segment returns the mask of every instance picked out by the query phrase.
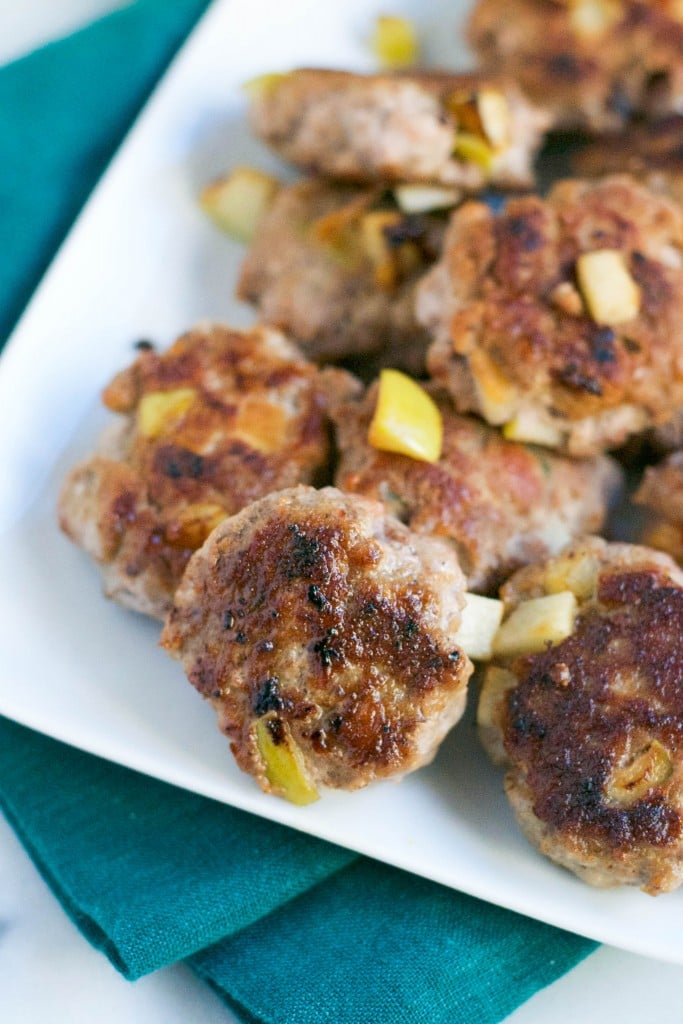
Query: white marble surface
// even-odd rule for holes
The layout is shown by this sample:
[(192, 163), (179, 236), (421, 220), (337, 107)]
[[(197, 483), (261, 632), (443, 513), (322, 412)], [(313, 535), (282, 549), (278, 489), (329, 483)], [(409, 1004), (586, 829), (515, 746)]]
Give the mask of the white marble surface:
[[(5, 1024), (148, 1024), (187, 1024), (198, 1020), (205, 1024), (231, 1024), (235, 1019), (217, 998), (182, 966), (166, 969), (133, 985), (123, 980), (101, 955), (90, 948), (59, 907), (4, 820), (0, 816), (0, 1020)], [(507, 1024), (572, 1024), (577, 1020), (607, 1024), (637, 1024), (648, 1019), (675, 1021), (682, 1017), (678, 1008), (683, 980), (683, 968), (655, 962), (604, 947), (559, 981), (535, 996), (509, 1018)], [(124, 5), (119, 0), (0, 0), (0, 64), (110, 9)]]
[(205, 1024), (232, 1024), (235, 1019), (211, 991), (183, 966), (168, 968), (132, 984), (123, 979), (102, 955), (90, 947), (60, 908), (5, 821), (0, 814), (0, 1020), (5, 1024), (133, 1024), (189, 1024), (198, 1020)]
[(110, 11), (126, 5), (127, 0), (0, 0), (0, 65), (50, 40), (72, 31), (84, 23)]

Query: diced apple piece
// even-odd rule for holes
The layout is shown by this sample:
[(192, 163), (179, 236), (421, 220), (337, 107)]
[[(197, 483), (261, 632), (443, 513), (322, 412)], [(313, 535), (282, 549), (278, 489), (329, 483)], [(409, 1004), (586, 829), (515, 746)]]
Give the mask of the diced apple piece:
[(572, 27), (577, 34), (584, 37), (600, 36), (618, 20), (620, 11), (620, 5), (612, 0), (573, 0), (570, 4), (570, 20)]
[(400, 268), (395, 252), (390, 245), (386, 235), (386, 230), (398, 225), (402, 218), (400, 212), (396, 211), (379, 210), (370, 212), (363, 216), (360, 223), (361, 239), (361, 246), (374, 269), (374, 277), (376, 285), (381, 288), (390, 289), (397, 285), (400, 277)]
[(559, 428), (545, 418), (535, 409), (522, 407), (513, 418), (504, 424), (502, 432), (507, 440), (544, 446), (554, 448), (560, 446), (563, 440), (563, 433)]
[(560, 593), (564, 591), (571, 591), (579, 601), (585, 601), (593, 595), (596, 589), (599, 567), (598, 561), (590, 556), (570, 555), (565, 555), (552, 560), (547, 566), (544, 578), (545, 589), (552, 594)]
[(310, 233), (313, 238), (323, 244), (346, 244), (349, 237), (358, 235), (360, 218), (367, 212), (369, 206), (378, 198), (379, 194), (371, 191), (367, 191), (358, 195), (342, 205), (318, 217), (310, 223)]
[(446, 209), (455, 206), (460, 200), (463, 194), (460, 190), (453, 188), (415, 184), (399, 185), (393, 191), (396, 202), (403, 213), (411, 215)]
[(286, 73), (265, 73), (249, 80), (243, 84), (242, 89), (247, 94), (250, 99), (255, 100), (265, 99), (270, 97), (285, 78), (288, 77)]
[(622, 807), (629, 806), (646, 796), (653, 787), (661, 785), (669, 779), (673, 773), (673, 764), (669, 751), (655, 738), (625, 764), (615, 767), (605, 785), (605, 791), (607, 798)]
[(308, 776), (302, 752), (292, 738), (287, 726), (277, 719), (263, 717), (256, 722), (256, 739), (259, 752), (263, 760), (267, 779), (274, 792), (297, 805), (306, 805), (318, 800), (319, 794)]
[(267, 455), (282, 451), (283, 447), (291, 443), (291, 435), (287, 428), (287, 413), (280, 404), (256, 393), (252, 395), (244, 395), (235, 413), (230, 432), (235, 439), (243, 441), (248, 447)]
[(455, 638), (457, 645), (471, 658), (475, 660), (488, 660), (493, 656), (492, 647), (493, 638), (501, 623), (504, 607), (501, 601), (474, 594), (469, 593), (465, 594), (465, 604), (462, 612), (461, 623)]
[(413, 66), (418, 60), (420, 47), (415, 27), (411, 21), (402, 17), (387, 15), (382, 15), (377, 18), (374, 35), (372, 41), (372, 48), (381, 66), (388, 69), (403, 68)]
[(430, 396), (412, 379), (399, 371), (385, 368), (381, 370), (376, 408), (368, 431), (368, 443), (377, 449), (399, 453), (420, 461), (435, 462), (440, 458), (443, 435), (443, 425), (440, 411)]
[(279, 187), (279, 182), (272, 176), (254, 168), (246, 167), (238, 167), (232, 173), (209, 184), (202, 191), (199, 198), (200, 204), (205, 212), (222, 231), (241, 242), (250, 242), (253, 238), (264, 214), (270, 206)]
[(489, 143), (497, 150), (504, 148), (509, 144), (511, 133), (511, 116), (507, 98), (499, 90), (490, 88), (482, 88), (477, 95), (477, 106), (484, 134)]
[(608, 325), (615, 325), (634, 319), (639, 313), (641, 301), (640, 289), (631, 276), (622, 253), (618, 250), (604, 249), (581, 254), (577, 260), (576, 267), (578, 283), (592, 318), (598, 323)]
[(196, 393), (194, 389), (185, 387), (162, 392), (151, 392), (143, 396), (138, 404), (137, 415), (137, 426), (140, 433), (147, 438), (153, 439), (161, 435), (176, 423), (187, 411), (195, 400)]
[[(465, 91), (452, 94), (446, 100), (446, 107), (455, 118), (458, 131), (458, 138), (473, 138), (488, 144), (487, 151), (504, 149), (510, 142), (511, 128), (511, 116), (508, 102), (502, 91), (489, 87), (485, 87), (473, 93)], [(486, 150), (477, 149), (480, 154), (485, 154)], [(482, 160), (489, 158), (482, 156)]]
[(483, 350), (474, 348), (468, 356), (470, 370), (474, 379), (483, 416), (491, 424), (500, 425), (511, 419), (518, 409), (520, 397), (517, 389)]
[(171, 545), (193, 549), (198, 549), (217, 525), (227, 516), (226, 511), (220, 506), (214, 503), (196, 503), (187, 506), (182, 510), (175, 520), (166, 527), (165, 534), (166, 539)]
[(477, 709), (477, 726), (488, 729), (497, 725), (500, 703), (505, 694), (517, 685), (517, 677), (511, 672), (496, 666), (489, 666), (486, 671)]
[(460, 132), (456, 136), (454, 144), (454, 155), (464, 162), (477, 164), (486, 174), (490, 174), (494, 164), (495, 154), (489, 143), (475, 134)]
[(509, 657), (540, 652), (550, 645), (558, 644), (572, 634), (577, 608), (576, 596), (570, 591), (562, 592), (528, 600), (517, 606), (503, 623), (494, 638), (493, 645), (494, 654), (503, 657)]

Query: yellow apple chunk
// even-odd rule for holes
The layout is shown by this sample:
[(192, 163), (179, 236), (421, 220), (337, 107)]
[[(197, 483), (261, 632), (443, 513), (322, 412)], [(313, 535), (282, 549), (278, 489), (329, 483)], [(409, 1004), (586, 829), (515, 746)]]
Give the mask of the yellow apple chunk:
[(210, 183), (202, 191), (199, 198), (202, 209), (221, 230), (240, 242), (249, 242), (253, 239), (261, 219), (269, 207), (279, 187), (279, 182), (269, 174), (250, 167), (238, 167), (227, 176)]
[(185, 507), (180, 513), (166, 528), (165, 537), (172, 545), (198, 549), (219, 523), (226, 518), (227, 513), (222, 507), (214, 503), (195, 503)]
[(522, 408), (516, 415), (503, 426), (503, 435), (507, 440), (538, 445), (555, 448), (562, 444), (563, 436), (562, 431), (532, 408)]
[(473, 163), (480, 167), (486, 174), (490, 174), (494, 166), (495, 153), (491, 146), (488, 142), (476, 135), (468, 132), (461, 132), (456, 135), (454, 146), (454, 155), (466, 163)]
[(300, 749), (294, 741), (286, 725), (279, 723), (282, 734), (277, 743), (273, 737), (270, 726), (272, 719), (262, 718), (256, 722), (256, 739), (259, 752), (263, 760), (267, 779), (274, 792), (292, 803), (299, 805), (306, 805), (318, 800), (319, 794), (307, 775), (303, 756)]
[(477, 725), (481, 728), (490, 728), (496, 725), (501, 701), (506, 693), (517, 685), (517, 677), (509, 671), (496, 666), (489, 666), (486, 671), (477, 709)]
[(249, 80), (242, 85), (242, 89), (250, 99), (255, 100), (265, 99), (271, 96), (283, 80), (288, 76), (284, 73), (265, 73)]
[(368, 443), (378, 449), (402, 454), (421, 461), (436, 462), (440, 458), (443, 435), (443, 425), (440, 411), (430, 396), (412, 379), (398, 370), (386, 369), (381, 370), (376, 408), (369, 428)]
[(493, 425), (503, 424), (514, 416), (520, 403), (520, 397), (517, 389), (483, 349), (475, 348), (468, 357), (470, 371), (474, 379), (483, 417)]
[(581, 254), (577, 259), (576, 268), (578, 283), (591, 316), (596, 323), (607, 325), (616, 325), (633, 319), (638, 316), (641, 302), (641, 294), (638, 286), (631, 276), (622, 253), (617, 250), (604, 249)]
[(410, 20), (402, 17), (387, 15), (382, 15), (377, 18), (372, 45), (373, 50), (381, 66), (388, 69), (393, 69), (409, 67), (415, 64), (419, 57), (419, 42), (414, 26)]
[(605, 786), (606, 797), (620, 806), (629, 806), (646, 796), (651, 789), (666, 782), (673, 773), (673, 763), (669, 752), (658, 740), (654, 739), (624, 764), (615, 768)]
[(151, 392), (143, 396), (138, 405), (137, 414), (137, 424), (139, 432), (144, 436), (151, 439), (158, 437), (175, 424), (189, 409), (196, 397), (195, 389), (185, 387), (162, 392)]
[(589, 556), (578, 556), (569, 554), (554, 559), (549, 563), (545, 573), (544, 582), (545, 589), (552, 594), (570, 590), (579, 600), (584, 601), (590, 598), (596, 590), (599, 568), (599, 564), (597, 560)]
[(577, 610), (577, 599), (571, 591), (564, 591), (559, 593), (531, 599), (523, 602), (515, 608), (501, 626), (493, 640), (493, 651), (496, 656), (511, 657), (540, 652), (550, 645), (558, 644), (572, 634)]
[(455, 638), (457, 644), (472, 660), (488, 660), (493, 656), (492, 643), (501, 623), (504, 607), (501, 601), (468, 592), (465, 596), (465, 604), (462, 613), (460, 626)]
[(415, 184), (399, 185), (393, 191), (396, 202), (402, 212), (408, 215), (412, 215), (447, 209), (456, 205), (462, 197), (461, 191), (455, 188)]

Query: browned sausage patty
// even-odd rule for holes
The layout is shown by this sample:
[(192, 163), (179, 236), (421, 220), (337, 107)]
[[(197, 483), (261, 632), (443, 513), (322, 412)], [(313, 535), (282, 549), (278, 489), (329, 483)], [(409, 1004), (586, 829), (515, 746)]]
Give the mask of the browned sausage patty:
[(439, 541), (416, 535), (386, 513), (381, 504), (329, 488), (318, 491), (300, 487), (267, 496), (221, 524), (188, 565), (161, 640), (170, 653), (181, 660), (190, 681), (214, 706), (240, 768), (254, 776), (265, 791), (283, 792), (271, 778), (257, 740), (257, 721), (265, 718), (275, 742), (295, 743), (314, 785), (357, 789), (376, 779), (404, 774), (430, 762), (441, 739), (462, 714), (471, 664), (454, 642), (464, 598), (464, 579), (451, 548)]
[[(330, 453), (324, 379), (281, 334), (263, 328), (244, 334), (220, 326), (205, 326), (184, 335), (164, 354), (146, 350), (104, 390), (104, 404), (122, 417), (117, 427), (104, 438), (99, 452), (73, 470), (63, 486), (59, 508), (61, 528), (101, 566), (107, 595), (138, 611), (163, 619), (191, 552), (198, 548), (218, 521), (269, 491), (300, 482), (313, 482), (326, 473)], [(347, 377), (340, 371), (325, 371), (344, 381)]]
[(683, 18), (676, 0), (567, 0), (478, 0), (468, 24), (468, 37), (485, 70), (511, 75), (531, 98), (551, 109), (556, 124), (600, 130), (616, 129), (635, 113), (661, 114), (679, 110), (683, 96)]
[[(424, 278), (418, 290), (418, 318), (431, 327), (435, 340), (428, 353), (428, 368), (434, 379), (450, 391), (459, 410), (477, 412), (493, 423), (510, 424), (508, 436), (535, 441), (583, 456), (622, 444), (629, 436), (670, 420), (683, 401), (683, 210), (665, 198), (651, 193), (624, 176), (597, 182), (564, 181), (554, 187), (546, 200), (536, 197), (514, 199), (497, 215), (481, 203), (467, 203), (453, 214), (447, 233), (442, 260)], [(623, 322), (607, 324), (596, 320), (577, 282), (577, 266), (585, 254), (596, 254), (610, 249), (637, 291), (639, 308)], [(597, 275), (593, 284), (597, 292), (607, 296), (612, 283)]]
[(438, 256), (446, 217), (434, 215), (406, 216), (381, 191), (332, 185), (311, 179), (281, 189), (262, 221), (242, 267), (237, 290), (238, 296), (257, 306), (261, 320), (284, 330), (313, 358), (325, 361), (363, 355), (391, 359), (392, 365), (422, 373), (429, 334), (414, 319), (414, 296), (416, 281)]
[(578, 175), (592, 178), (615, 173), (627, 173), (654, 191), (668, 194), (678, 202), (683, 202), (683, 116), (673, 115), (659, 120), (631, 125), (622, 133), (607, 133), (593, 140), (578, 152), (572, 162)]
[(667, 556), (646, 548), (589, 539), (545, 564), (520, 570), (501, 591), (508, 611), (524, 601), (567, 588), (577, 590), (578, 606), (573, 631), (565, 640), (538, 653), (500, 660), (488, 670), (480, 702), (479, 718), (484, 742), (496, 760), (507, 762), (506, 791), (524, 832), (542, 853), (593, 885), (635, 884), (653, 895), (674, 889), (683, 881), (683, 644), (683, 574)]
[(332, 404), (340, 457), (335, 482), (342, 489), (377, 499), (414, 531), (447, 539), (455, 549), (471, 590), (486, 593), (496, 589), (515, 569), (559, 551), (574, 536), (602, 528), (611, 496), (619, 489), (620, 474), (615, 464), (606, 457), (590, 460), (572, 460), (544, 450), (504, 440), (496, 430), (472, 418), (456, 414), (446, 396), (434, 395), (442, 415), (444, 433), (442, 452), (439, 462), (432, 464), (373, 448), (366, 439), (378, 392), (374, 385), (364, 398)]
[[(360, 182), (429, 182), (457, 186), (474, 193), (491, 184), (502, 187), (523, 188), (533, 185), (532, 161), (549, 121), (545, 114), (523, 98), (516, 85), (479, 75), (418, 72), (402, 75), (363, 75), (342, 71), (299, 69), (272, 81), (251, 104), (251, 124), (255, 133), (282, 156), (306, 171), (341, 180)], [(486, 133), (476, 112), (470, 111), (485, 88), (500, 96)]]

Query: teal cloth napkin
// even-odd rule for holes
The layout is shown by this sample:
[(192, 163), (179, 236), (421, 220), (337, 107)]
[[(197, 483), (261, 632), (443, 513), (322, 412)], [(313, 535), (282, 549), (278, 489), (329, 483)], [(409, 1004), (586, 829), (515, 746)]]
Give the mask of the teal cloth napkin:
[[(341, 849), (128, 771), (0, 719), (0, 805), (52, 890), (83, 934), (131, 979), (182, 959), (210, 984), (244, 1021), (266, 1024), (396, 1024), (494, 1023), (587, 955), (595, 944), (362, 858)], [(205, 6), (205, 0), (139, 0), (136, 4), (0, 70), (0, 197), (4, 243), (0, 249), (0, 338), (5, 338), (69, 226), (163, 69)]]

